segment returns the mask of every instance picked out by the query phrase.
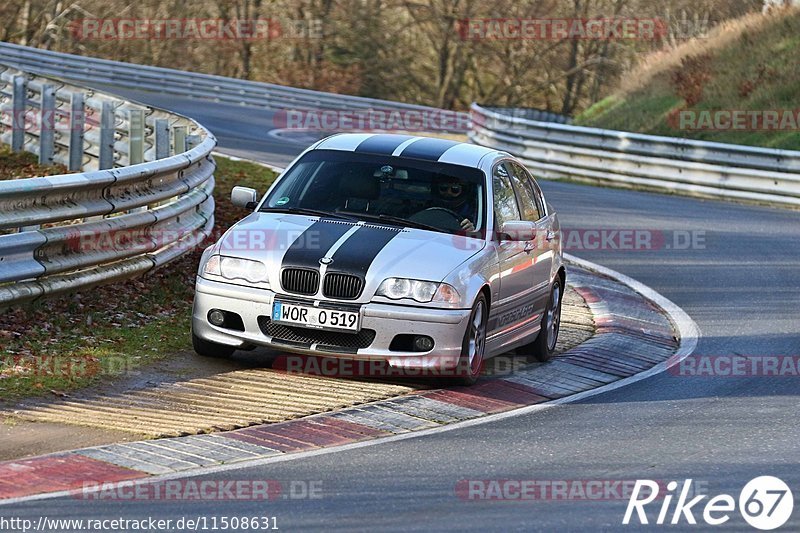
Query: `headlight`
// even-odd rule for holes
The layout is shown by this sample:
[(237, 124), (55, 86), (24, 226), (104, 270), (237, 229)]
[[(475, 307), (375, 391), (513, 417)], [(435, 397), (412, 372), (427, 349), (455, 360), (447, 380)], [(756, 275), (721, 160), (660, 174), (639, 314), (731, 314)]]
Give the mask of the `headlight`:
[(203, 273), (223, 277), (230, 280), (241, 279), (251, 282), (264, 282), (267, 278), (267, 268), (265, 264), (259, 261), (215, 255), (211, 255), (203, 267)]
[(261, 282), (266, 280), (267, 276), (267, 268), (265, 264), (259, 261), (221, 256), (221, 275), (227, 279), (243, 279), (250, 282)]
[[(375, 295), (383, 296), (392, 300), (409, 298), (422, 303), (429, 302), (442, 291), (443, 287), (448, 287), (445, 291), (448, 295), (453, 293), (458, 294), (454, 288), (446, 284), (427, 281), (414, 280), (401, 278), (388, 278), (382, 282)], [(450, 299), (436, 300), (453, 303)]]

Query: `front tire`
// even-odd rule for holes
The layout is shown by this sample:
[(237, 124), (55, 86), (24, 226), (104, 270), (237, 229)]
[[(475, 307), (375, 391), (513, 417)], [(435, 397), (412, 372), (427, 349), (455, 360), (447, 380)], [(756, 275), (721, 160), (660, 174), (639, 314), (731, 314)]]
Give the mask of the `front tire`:
[(462, 351), (457, 370), (458, 374), (456, 382), (462, 385), (472, 385), (477, 381), (483, 369), (486, 337), (486, 327), (488, 316), (488, 306), (484, 295), (480, 293), (473, 305), (462, 344)]
[(563, 287), (560, 278), (556, 278), (551, 288), (548, 303), (542, 318), (540, 330), (536, 339), (531, 343), (522, 347), (523, 353), (534, 361), (543, 362), (549, 361), (554, 355), (560, 327), (561, 315), (561, 308), (563, 296)]
[(237, 348), (231, 346), (225, 345), (202, 339), (197, 336), (192, 332), (192, 343), (194, 351), (200, 356), (218, 358), (229, 358)]

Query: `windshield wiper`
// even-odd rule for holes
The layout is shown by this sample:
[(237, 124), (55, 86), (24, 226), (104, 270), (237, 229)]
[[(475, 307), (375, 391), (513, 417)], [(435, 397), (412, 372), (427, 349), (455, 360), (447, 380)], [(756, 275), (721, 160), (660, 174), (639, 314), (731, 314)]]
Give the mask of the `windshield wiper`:
[(376, 220), (403, 226), (407, 226), (430, 231), (442, 232), (442, 230), (433, 226), (399, 217), (389, 215), (381, 214), (361, 213), (345, 214), (307, 208), (295, 207), (281, 207), (262, 207), (258, 212), (272, 212), (296, 214), (336, 218), (350, 221), (357, 222), (359, 218), (366, 218), (372, 220)]
[(358, 213), (359, 217), (374, 219), (390, 223), (413, 227), (419, 229), (433, 231), (441, 233), (442, 230), (433, 226), (407, 219), (384, 214), (378, 214)]
[(258, 212), (268, 212), (285, 213), (334, 218), (357, 222), (357, 219), (351, 216), (341, 214), (327, 211), (307, 208), (295, 207), (262, 207)]

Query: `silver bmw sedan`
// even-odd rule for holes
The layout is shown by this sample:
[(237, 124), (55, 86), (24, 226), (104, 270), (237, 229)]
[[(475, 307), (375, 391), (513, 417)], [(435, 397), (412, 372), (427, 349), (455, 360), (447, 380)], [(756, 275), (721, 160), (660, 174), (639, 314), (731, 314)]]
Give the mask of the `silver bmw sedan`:
[(237, 350), (266, 345), (289, 353), (380, 361), (391, 368), (418, 369), (470, 385), (479, 378), (485, 358), (515, 349), (543, 362), (552, 356), (558, 335), (565, 278), (558, 219), (532, 175), (519, 160), (504, 152), (450, 140), (393, 134), (337, 134), (313, 144), (287, 167), (260, 200), (257, 190), (236, 186), (231, 193), (232, 203), (252, 211), (203, 252), (197, 276), (192, 325), (193, 346), (198, 355), (227, 357)]

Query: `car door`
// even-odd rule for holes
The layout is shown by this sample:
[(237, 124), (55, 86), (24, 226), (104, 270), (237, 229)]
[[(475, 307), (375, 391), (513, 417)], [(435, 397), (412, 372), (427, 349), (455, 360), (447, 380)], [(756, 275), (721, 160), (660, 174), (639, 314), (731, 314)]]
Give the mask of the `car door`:
[(510, 166), (510, 178), (518, 199), (523, 219), (536, 223), (537, 229), (533, 249), (528, 252), (532, 261), (532, 267), (535, 308), (537, 314), (542, 313), (546, 307), (549, 296), (549, 284), (552, 267), (553, 251), (553, 240), (555, 236), (548, 217), (546, 215), (544, 203), (537, 186), (526, 169), (514, 161)]
[(535, 311), (534, 275), (532, 267), (532, 243), (505, 239), (501, 232), (502, 224), (507, 221), (522, 220), (518, 202), (511, 180), (510, 161), (505, 161), (496, 165), (493, 170), (493, 203), (495, 218), (495, 237), (498, 255), (499, 287), (499, 296), (492, 306), (492, 320), (489, 325), (490, 339), (503, 345), (504, 339), (498, 337), (507, 336), (509, 342), (519, 331), (519, 327), (524, 323), (530, 322)]

